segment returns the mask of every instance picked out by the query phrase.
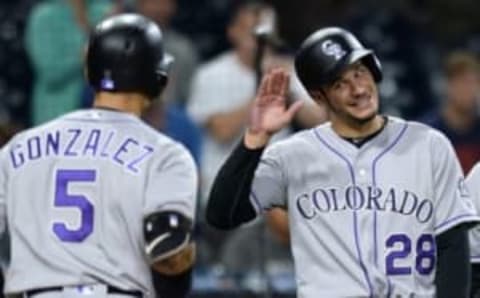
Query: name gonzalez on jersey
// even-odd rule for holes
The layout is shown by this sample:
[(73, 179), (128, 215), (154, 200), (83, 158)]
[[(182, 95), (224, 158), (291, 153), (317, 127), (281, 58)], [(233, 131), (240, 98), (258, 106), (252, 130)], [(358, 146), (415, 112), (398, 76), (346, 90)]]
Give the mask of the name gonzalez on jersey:
[(152, 154), (155, 148), (148, 144), (143, 144), (135, 138), (131, 136), (127, 136), (120, 140), (114, 130), (104, 131), (99, 129), (83, 130), (79, 128), (70, 128), (60, 132), (59, 130), (38, 135), (34, 135), (20, 141), (12, 143), (10, 150), (10, 157), (11, 163), (14, 169), (18, 169), (27, 163), (51, 156), (59, 156), (75, 158), (80, 157), (105, 158), (129, 171), (135, 174), (139, 172), (139, 168)]

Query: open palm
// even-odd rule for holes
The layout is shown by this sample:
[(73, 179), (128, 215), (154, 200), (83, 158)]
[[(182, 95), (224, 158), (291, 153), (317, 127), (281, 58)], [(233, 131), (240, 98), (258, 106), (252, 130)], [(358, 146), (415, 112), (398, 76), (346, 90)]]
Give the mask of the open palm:
[(271, 135), (282, 129), (284, 127), (289, 123), (295, 114), (300, 108), (303, 103), (298, 101), (293, 104), (287, 109), (286, 106), (286, 96), (288, 92), (289, 84), (289, 76), (287, 72), (279, 67), (268, 72), (263, 78), (254, 101), (252, 111), (250, 125), (250, 130), (255, 133), (263, 133)]

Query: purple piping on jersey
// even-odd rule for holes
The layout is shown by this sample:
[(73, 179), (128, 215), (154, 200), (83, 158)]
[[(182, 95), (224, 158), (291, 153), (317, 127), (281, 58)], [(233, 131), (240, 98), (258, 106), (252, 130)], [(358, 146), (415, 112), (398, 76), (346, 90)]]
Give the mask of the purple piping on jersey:
[(253, 199), (253, 201), (256, 206), (258, 211), (256, 211), (260, 214), (261, 213), (263, 209), (258, 198), (254, 192), (255, 191), (251, 190), (251, 196)]
[(462, 218), (466, 218), (471, 217), (472, 221), (473, 219), (478, 220), (478, 217), (474, 214), (468, 213), (470, 214), (463, 214), (447, 220), (444, 222), (440, 224), (435, 227), (434, 226), (434, 230), (437, 230), (457, 220)]
[[(359, 240), (357, 222), (357, 214), (355, 209), (353, 213), (354, 225), (354, 234), (358, 260), (361, 268), (363, 272), (368, 285), (369, 291), (369, 297), (373, 297), (373, 291), (371, 282), (365, 264), (363, 263), (361, 249), (359, 244)], [(352, 165), (350, 161), (343, 155), (324, 140), (316, 129), (313, 129), (314, 134), (321, 143), (345, 162), (349, 171), (353, 185), (356, 186), (354, 170)], [(354, 194), (355, 195), (355, 191)]]
[[(391, 144), (384, 149), (380, 154), (375, 157), (372, 163), (372, 183), (375, 188), (376, 186), (376, 167), (377, 163), (380, 159), (382, 157), (389, 151), (397, 144), (404, 134), (408, 126), (406, 121), (403, 127), (398, 135)], [(377, 245), (378, 247), (377, 228), (377, 213), (374, 209), (374, 226), (373, 230), (374, 240), (374, 260), (377, 267), (378, 267), (378, 252)], [(387, 297), (391, 297), (391, 282), (387, 275), (387, 285), (388, 283)]]
[[(406, 122), (402, 129), (398, 135), (391, 144), (384, 149), (380, 154), (375, 157), (372, 163), (372, 182), (374, 187), (376, 187), (376, 167), (377, 163), (380, 159), (382, 157), (396, 145), (404, 134), (408, 126), (408, 122), (407, 124)], [(374, 211), (374, 257), (375, 263), (378, 267), (378, 256), (377, 243), (378, 245), (377, 238), (377, 214), (375, 209)]]

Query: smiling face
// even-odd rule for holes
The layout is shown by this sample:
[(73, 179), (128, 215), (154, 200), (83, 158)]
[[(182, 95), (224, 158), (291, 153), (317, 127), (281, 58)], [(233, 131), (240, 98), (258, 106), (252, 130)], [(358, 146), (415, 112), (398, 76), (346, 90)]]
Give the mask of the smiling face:
[(333, 82), (322, 88), (322, 91), (317, 91), (313, 94), (316, 100), (326, 101), (330, 109), (332, 121), (339, 121), (351, 125), (362, 125), (373, 120), (378, 113), (379, 105), (378, 90), (374, 79), (368, 68), (362, 62), (356, 62), (345, 69)]

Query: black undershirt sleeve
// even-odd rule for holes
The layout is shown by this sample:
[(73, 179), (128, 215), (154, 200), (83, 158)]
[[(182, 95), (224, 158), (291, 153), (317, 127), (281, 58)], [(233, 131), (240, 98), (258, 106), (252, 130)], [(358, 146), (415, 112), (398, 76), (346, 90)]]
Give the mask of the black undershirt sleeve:
[(192, 282), (192, 267), (188, 270), (178, 275), (170, 276), (164, 275), (154, 270), (151, 270), (152, 274), (154, 287), (158, 298), (186, 298), (191, 290)]
[(207, 221), (210, 225), (222, 230), (232, 229), (255, 218), (256, 212), (249, 199), (253, 178), (263, 152), (264, 147), (253, 150), (246, 148), (242, 141), (235, 149), (223, 165), (220, 170), (215, 179), (209, 196), (206, 213)]
[(436, 237), (438, 261), (437, 262), (437, 269), (435, 282), (437, 290), (437, 298), (468, 298), (470, 289), (470, 258), (468, 236), (468, 225), (462, 224), (447, 231)]

